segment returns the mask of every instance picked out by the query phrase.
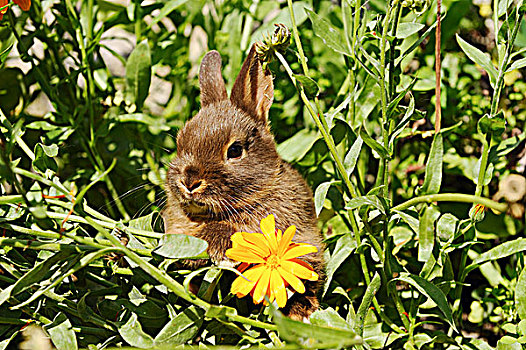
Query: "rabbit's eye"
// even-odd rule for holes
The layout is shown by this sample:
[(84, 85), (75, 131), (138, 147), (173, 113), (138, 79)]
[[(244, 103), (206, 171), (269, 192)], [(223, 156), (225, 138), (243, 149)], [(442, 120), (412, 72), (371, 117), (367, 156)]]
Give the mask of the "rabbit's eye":
[(242, 156), (243, 148), (239, 142), (235, 142), (231, 145), (230, 145), (227, 151), (227, 158), (230, 159), (234, 159), (239, 158)]

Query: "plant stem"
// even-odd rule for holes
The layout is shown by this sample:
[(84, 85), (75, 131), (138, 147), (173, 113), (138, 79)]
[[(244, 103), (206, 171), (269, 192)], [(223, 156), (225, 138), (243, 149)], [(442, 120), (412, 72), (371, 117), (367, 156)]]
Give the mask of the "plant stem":
[[(503, 57), (496, 83), (492, 98), (492, 102), (490, 112), (490, 118), (496, 115), (500, 100), (501, 93), (504, 83), (504, 77), (510, 58), (514, 43), (518, 33), (523, 16), (517, 16), (510, 40), (507, 43), (504, 57)], [(475, 195), (481, 196), (484, 185), (484, 180), (488, 163), (489, 152), (492, 145), (492, 140), (491, 135), (486, 135), (483, 140), (481, 154), (481, 161), (478, 174)], [(495, 28), (498, 28), (498, 22), (494, 23)], [(497, 37), (498, 33), (495, 34)]]
[(495, 210), (501, 212), (506, 212), (508, 205), (505, 203), (499, 203), (494, 201), (487, 198), (477, 196), (473, 195), (456, 193), (444, 193), (440, 194), (434, 194), (417, 197), (413, 198), (394, 207), (390, 210), (404, 210), (419, 203), (429, 203), (442, 201), (449, 202), (459, 202), (466, 203), (481, 204), (487, 207)]
[(441, 4), (442, 0), (437, 0), (437, 24), (436, 28), (435, 57), (435, 73), (436, 77), (435, 94), (436, 98), (435, 103), (435, 133), (438, 134), (441, 128)]

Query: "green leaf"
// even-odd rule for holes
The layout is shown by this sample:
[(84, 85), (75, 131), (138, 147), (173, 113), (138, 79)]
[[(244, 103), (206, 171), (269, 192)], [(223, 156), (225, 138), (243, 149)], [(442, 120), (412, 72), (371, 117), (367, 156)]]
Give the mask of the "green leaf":
[(194, 306), (190, 306), (178, 314), (166, 324), (154, 339), (156, 345), (178, 345), (186, 343), (196, 335), (203, 322), (202, 311), (198, 309)]
[(335, 272), (357, 247), (356, 239), (349, 233), (347, 233), (339, 237), (334, 249), (327, 263), (326, 268), (326, 282), (325, 280), (323, 295), (327, 292)]
[(367, 287), (361, 303), (356, 314), (356, 318), (354, 328), (359, 335), (363, 335), (363, 329), (367, 313), (369, 309), (374, 297), (380, 288), (381, 286), (381, 279), (377, 271), (371, 281), (371, 283)]
[(138, 316), (132, 312), (130, 317), (126, 323), (118, 330), (122, 338), (131, 346), (141, 348), (150, 348), (154, 346), (154, 341), (152, 337), (144, 332), (141, 325), (138, 320)]
[(337, 52), (349, 56), (351, 56), (349, 51), (344, 41), (344, 37), (340, 30), (335, 28), (325, 19), (309, 9), (305, 9), (312, 23), (313, 28), (315, 35), (322, 39), (322, 40), (328, 47)]
[(153, 18), (147, 28), (147, 31), (153, 26), (167, 16), (172, 12), (187, 2), (189, 0), (172, 0), (165, 2), (159, 13), (154, 17)]
[(365, 129), (366, 128), (362, 126), (359, 131), (360, 136), (366, 144), (378, 154), (382, 159), (391, 157), (387, 149), (381, 144), (375, 140), (370, 136), (369, 135)]
[(70, 257), (71, 253), (63, 251), (57, 253), (45, 260), (35, 265), (32, 269), (25, 273), (22, 277), (18, 279), (13, 288), (11, 295), (14, 296), (30, 287), (34, 284), (39, 282), (47, 278), (50, 273), (56, 268), (55, 264), (62, 262)]
[(127, 101), (136, 105), (138, 110), (142, 109), (142, 106), (144, 101), (148, 95), (151, 78), (151, 62), (150, 49), (147, 41), (145, 40), (136, 46), (130, 55), (126, 64), (126, 93)]
[(205, 253), (208, 247), (208, 243), (202, 239), (184, 234), (164, 234), (159, 241), (159, 246), (154, 251), (154, 253), (166, 258), (179, 259), (184, 259), (200, 257), (201, 258), (203, 253)]
[(6, 60), (13, 47), (14, 44), (10, 44), (7, 48), (0, 53), (0, 68), (2, 65)]
[(440, 213), (435, 206), (426, 206), (420, 219), (419, 230), (418, 261), (425, 262), (429, 259), (432, 253), (434, 245), (435, 240), (434, 233), (434, 224), (440, 215)]
[(129, 221), (128, 226), (131, 228), (133, 228), (146, 231), (153, 231), (152, 225), (152, 221), (154, 214), (155, 213), (151, 213), (145, 216), (139, 217)]
[(314, 80), (309, 77), (302, 75), (294, 74), (295, 79), (303, 86), (306, 96), (310, 99), (314, 98), (319, 95), (319, 90), (320, 90), (318, 85)]
[(423, 28), (425, 27), (425, 25), (420, 23), (404, 22), (403, 22), (399, 24), (396, 34), (397, 39), (404, 39), (418, 32)]
[(393, 152), (394, 142), (398, 135), (403, 131), (410, 121), (412, 116), (414, 113), (415, 109), (415, 105), (414, 98), (411, 93), (410, 97), (410, 101), (408, 106), (404, 115), (393, 130), (390, 136), (389, 145), (391, 152)]
[(308, 344), (311, 347), (317, 346), (321, 347), (342, 348), (362, 343), (362, 339), (353, 332), (347, 329), (323, 327), (304, 323), (299, 321), (296, 321), (284, 316), (274, 308), (273, 316), (273, 322), (277, 325), (279, 334), (281, 338), (299, 345), (304, 345)]
[(408, 224), (415, 233), (419, 233), (419, 219), (418, 219), (411, 215), (402, 211), (395, 210), (394, 212), (399, 215), (402, 220)]
[(49, 334), (54, 346), (59, 350), (74, 350), (78, 349), (77, 341), (76, 336), (71, 323), (67, 317), (63, 313), (59, 313), (55, 318), (50, 326), (45, 328)]
[(517, 338), (505, 335), (500, 339), (498, 340), (496, 350), (522, 350), (523, 346), (519, 343)]
[(318, 216), (323, 208), (327, 193), (331, 185), (338, 182), (338, 181), (333, 180), (333, 181), (324, 182), (319, 185), (316, 189), (314, 196), (314, 200), (316, 215)]
[(482, 134), (490, 133), (494, 135), (500, 136), (505, 130), (506, 125), (506, 121), (502, 110), (494, 116), (492, 117), (486, 114), (478, 121), (478, 126), (479, 132), (484, 133)]
[(463, 51), (472, 61), (476, 63), (484, 69), (488, 74), (490, 81), (491, 87), (495, 88), (496, 81), (498, 73), (489, 56), (485, 54), (480, 50), (465, 41), (457, 34), (456, 37), (459, 45)]
[(515, 288), (515, 303), (517, 312), (521, 320), (526, 320), (526, 268), (524, 268), (520, 274)]
[(435, 134), (431, 147), (430, 153), (426, 165), (426, 170), (425, 174), (424, 183), (421, 190), (423, 194), (437, 194), (440, 190), (442, 179), (443, 156), (444, 154), (443, 143), (443, 139), (442, 134)]
[(343, 164), (347, 174), (347, 176), (350, 176), (354, 170), (358, 159), (359, 157), (363, 142), (362, 138), (359, 135), (352, 145), (349, 151), (346, 155), (344, 159), (344, 164)]
[(310, 317), (309, 319), (312, 325), (318, 326), (351, 330), (350, 326), (333, 308), (329, 307), (329, 308), (322, 310), (316, 310)]
[(384, 214), (385, 214), (388, 208), (385, 202), (379, 197), (375, 195), (369, 195), (367, 196), (363, 196), (354, 198), (347, 202), (345, 209), (350, 210), (355, 209), (361, 207), (365, 205), (369, 205), (379, 210)]
[(506, 139), (500, 142), (490, 150), (490, 157), (489, 155), (490, 162), (494, 162), (499, 158), (504, 156), (508, 154), (518, 147), (526, 138), (526, 133), (524, 132), (520, 134)]
[(115, 117), (115, 121), (116, 120), (122, 123), (127, 122), (134, 122), (144, 124), (148, 126), (148, 129), (152, 134), (157, 135), (161, 132), (170, 130), (170, 127), (166, 125), (164, 120), (160, 118), (155, 118), (146, 114), (142, 113), (132, 113), (130, 114), (122, 114)]
[(303, 129), (297, 133), (277, 146), (278, 153), (285, 161), (290, 162), (297, 161), (303, 158), (307, 152), (311, 149), (314, 144), (318, 139), (318, 133), (312, 131), (308, 129)]
[(59, 170), (56, 161), (52, 158), (58, 156), (58, 145), (54, 144), (50, 146), (47, 146), (41, 143), (37, 143), (34, 150), (35, 158), (32, 163), (34, 169), (43, 174), (49, 169), (55, 173)]
[(465, 270), (470, 271), (482, 264), (486, 262), (500, 259), (526, 250), (526, 238), (518, 238), (518, 239), (506, 242), (499, 245), (483, 253), (474, 260)]
[(401, 273), (400, 277), (393, 279), (408, 283), (414, 287), (422, 294), (429, 298), (437, 305), (439, 309), (446, 318), (446, 320), (452, 327), (456, 332), (457, 330), (455, 324), (452, 317), (452, 313), (450, 307), (444, 294), (438, 287), (423, 278), (422, 277), (406, 273)]
[(520, 69), (526, 67), (526, 57), (513, 62), (506, 71), (506, 73), (510, 72), (514, 70)]
[(444, 213), (440, 218), (437, 223), (437, 234), (439, 238), (443, 241), (449, 241), (454, 238), (458, 221), (458, 218), (453, 215), (449, 213)]

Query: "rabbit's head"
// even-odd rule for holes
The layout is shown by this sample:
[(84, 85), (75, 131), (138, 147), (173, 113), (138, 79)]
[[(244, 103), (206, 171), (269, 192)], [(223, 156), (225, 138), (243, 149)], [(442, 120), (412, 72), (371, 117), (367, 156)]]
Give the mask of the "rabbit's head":
[(225, 219), (255, 208), (259, 200), (267, 196), (269, 190), (275, 182), (280, 171), (281, 162), (276, 150), (273, 137), (269, 130), (267, 120), (268, 112), (273, 100), (273, 85), (271, 73), (263, 70), (253, 45), (235, 82), (229, 100), (221, 72), (221, 57), (217, 51), (208, 52), (201, 63), (199, 77), (202, 107), (197, 115), (188, 121), (177, 137), (177, 157), (171, 162), (167, 177), (168, 191), (177, 199), (185, 213), (190, 217), (195, 219), (220, 218)]

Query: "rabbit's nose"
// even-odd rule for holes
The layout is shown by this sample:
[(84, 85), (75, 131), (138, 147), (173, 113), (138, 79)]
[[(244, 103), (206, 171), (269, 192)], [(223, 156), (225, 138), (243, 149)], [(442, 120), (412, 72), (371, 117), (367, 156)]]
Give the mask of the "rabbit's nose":
[(182, 186), (190, 193), (191, 193), (197, 190), (203, 186), (203, 181), (201, 180), (187, 180), (189, 179), (181, 181)]

